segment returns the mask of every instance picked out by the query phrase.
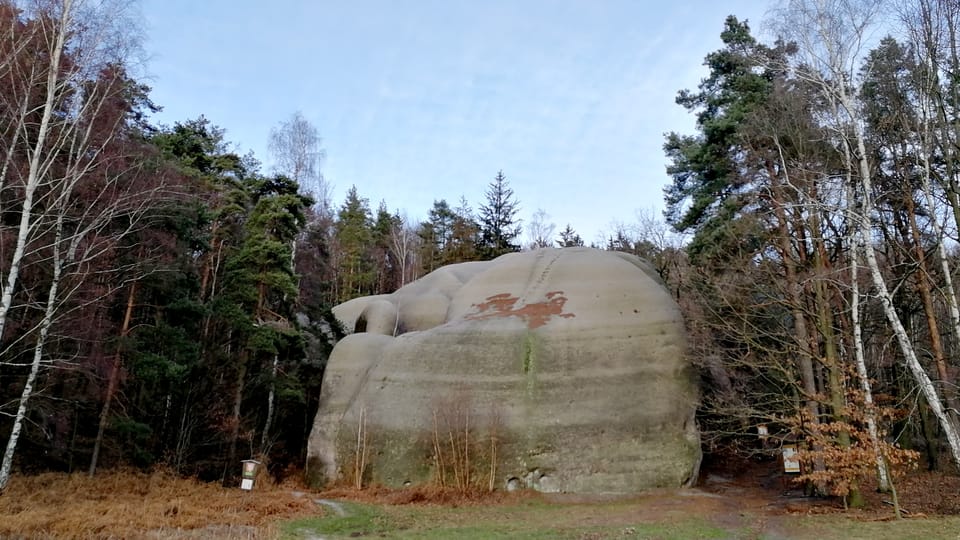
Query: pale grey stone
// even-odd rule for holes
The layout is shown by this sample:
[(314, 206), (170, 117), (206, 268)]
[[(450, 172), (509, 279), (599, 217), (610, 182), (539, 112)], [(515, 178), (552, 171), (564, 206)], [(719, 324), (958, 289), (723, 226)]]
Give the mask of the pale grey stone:
[(584, 248), (564, 248), (508, 254), (493, 261), (457, 264), (442, 268), (388, 295), (354, 299), (333, 310), (348, 331), (365, 330), (343, 339), (332, 352), (324, 378), (320, 406), (308, 444), (308, 478), (320, 484), (351, 473), (361, 415), (368, 434), (368, 475), (374, 481), (397, 486), (430, 481), (436, 476), (433, 446), (438, 424), (462, 411), (469, 411), (468, 427), (476, 444), (473, 465), (485, 468), (483, 449), (490, 446), (490, 424), (496, 424), (497, 475), (545, 491), (592, 493), (634, 493), (645, 488), (690, 485), (697, 475), (701, 455), (694, 415), (698, 394), (686, 352), (686, 337), (680, 310), (649, 264), (631, 255)]

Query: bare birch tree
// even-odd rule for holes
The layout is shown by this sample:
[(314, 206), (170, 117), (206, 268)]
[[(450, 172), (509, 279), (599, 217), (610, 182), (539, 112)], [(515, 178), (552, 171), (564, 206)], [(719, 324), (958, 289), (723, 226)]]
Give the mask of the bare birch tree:
[[(955, 158), (956, 144), (949, 141), (957, 139), (940, 111), (944, 111), (943, 94), (938, 81), (943, 77), (955, 86), (954, 77), (944, 72), (943, 57), (949, 57), (946, 51), (956, 50), (955, 34), (956, 20), (960, 15), (960, 5), (942, 0), (920, 0), (914, 4), (901, 6), (900, 13), (903, 24), (915, 51), (918, 71), (916, 79), (918, 116), (915, 128), (919, 144), (918, 152), (921, 163), (921, 188), (927, 212), (935, 233), (938, 260), (943, 277), (943, 285), (940, 290), (947, 303), (954, 338), (960, 343), (960, 305), (953, 282), (950, 258), (947, 252), (948, 231), (934, 193), (934, 178), (931, 162), (936, 151), (943, 157), (946, 180), (943, 184), (950, 204), (956, 199), (957, 193), (951, 193), (951, 182), (956, 183)], [(960, 210), (959, 200), (954, 210)], [(944, 136), (951, 140), (942, 141)]]
[[(881, 449), (881, 444), (872, 388), (866, 364), (862, 334), (861, 309), (860, 302), (861, 296), (859, 282), (859, 255), (863, 248), (861, 235), (856, 229), (850, 251), (850, 313), (856, 371), (861, 390), (866, 408), (865, 415), (868, 434), (875, 457), (879, 491), (886, 492), (891, 489), (890, 474)], [(853, 195), (852, 185), (847, 184), (846, 192), (847, 206), (847, 219), (850, 224), (856, 224), (856, 217), (851, 199)]]
[(274, 159), (276, 172), (286, 175), (302, 186), (305, 192), (314, 198), (317, 210), (321, 216), (331, 215), (331, 187), (324, 178), (321, 167), (326, 156), (317, 128), (298, 110), (287, 120), (282, 122), (270, 131), (268, 149)]
[(875, 217), (872, 171), (867, 152), (862, 115), (858, 101), (852, 90), (861, 56), (884, 4), (883, 0), (790, 0), (779, 14), (777, 28), (780, 33), (797, 44), (801, 62), (794, 73), (816, 86), (831, 109), (833, 116), (826, 121), (834, 131), (843, 154), (847, 181), (854, 189), (856, 203), (850, 213), (855, 221), (855, 230), (863, 246), (863, 255), (884, 313), (898, 343), (904, 362), (937, 418), (948, 442), (954, 462), (960, 468), (960, 434), (944, 407), (935, 386), (919, 361), (916, 350), (894, 306), (892, 293), (887, 285), (876, 256), (876, 248), (871, 241)]
[(415, 272), (418, 265), (415, 257), (419, 251), (419, 237), (409, 218), (404, 214), (397, 214), (390, 228), (389, 248), (400, 268), (400, 287), (417, 278)]
[[(48, 174), (57, 155), (58, 146), (63, 147), (65, 137), (58, 137), (53, 132), (57, 120), (53, 117), (65, 94), (78, 83), (79, 69), (61, 70), (61, 65), (72, 29), (77, 23), (77, 14), (73, 0), (65, 0), (61, 3), (51, 3), (45, 12), (40, 13), (53, 28), (45, 29), (43, 38), (40, 42), (45, 48), (43, 52), (49, 59), (46, 65), (40, 63), (30, 66), (27, 79), (18, 85), (26, 91), (20, 97), (21, 102), (11, 104), (16, 111), (40, 110), (40, 121), (33, 141), (21, 141), (28, 147), (29, 165), (25, 175), (19, 174), (17, 179), (23, 191), (22, 205), (14, 250), (4, 264), (6, 279), (0, 285), (0, 339), (3, 335), (31, 232), (35, 227), (34, 204), (38, 189), (42, 183), (49, 181)], [(32, 39), (34, 28), (41, 25), (40, 20), (35, 19), (23, 25), (13, 22), (23, 35), (22, 39)], [(41, 104), (30, 103), (32, 96), (28, 89), (34, 85), (45, 88), (45, 95)], [(13, 142), (6, 152), (9, 160), (21, 138), (19, 133), (25, 126), (16, 125)], [(12, 75), (21, 75), (18, 70), (11, 69), (8, 73)], [(21, 170), (4, 167), (4, 173)], [(7, 61), (17, 63), (14, 57)], [(19, 12), (17, 4), (12, 7)], [(70, 129), (69, 123), (65, 128)]]
[[(116, 250), (119, 240), (137, 229), (148, 209), (163, 198), (155, 196), (160, 187), (148, 188), (131, 180), (140, 165), (128, 162), (117, 147), (121, 130), (128, 122), (126, 109), (116, 107), (116, 103), (128, 101), (137, 90), (125, 73), (124, 60), (130, 51), (131, 19), (127, 5), (109, 1), (60, 0), (9, 4), (19, 10), (17, 23), (23, 30), (39, 25), (42, 40), (26, 30), (22, 39), (30, 39), (35, 60), (7, 73), (10, 86), (34, 84), (43, 89), (42, 100), (34, 101), (29, 93), (19, 96), (19, 109), (31, 112), (17, 119), (23, 123), (13, 128), (21, 133), (3, 141), (12, 144), (3, 152), (22, 152), (29, 160), (21, 167), (8, 158), (6, 189), (17, 195), (21, 210), (14, 251), (2, 263), (7, 275), (0, 296), (0, 337), (16, 301), (19, 272), (29, 256), (46, 267), (50, 275), (40, 322), (24, 336), (34, 336), (33, 353), (0, 467), (0, 492), (7, 486), (20, 433), (41, 367), (52, 362), (45, 357), (45, 347), (52, 328), (71, 308), (70, 297), (81, 288), (94, 261)], [(39, 117), (39, 125), (29, 124), (31, 115)], [(1, 356), (1, 365), (14, 365)]]
[[(92, 186), (90, 176), (105, 169), (98, 155), (103, 148), (92, 144), (90, 140), (81, 137), (76, 141), (77, 147), (87, 149), (76, 163), (67, 167), (67, 175), (57, 186), (56, 206), (47, 210), (46, 215), (53, 217), (53, 239), (47, 247), (52, 276), (49, 282), (43, 314), (37, 326), (32, 358), (0, 469), (0, 492), (5, 488), (9, 478), (20, 432), (37, 377), (42, 367), (57, 363), (45, 357), (45, 348), (51, 329), (71, 309), (70, 300), (88, 278), (88, 269), (100, 258), (115, 251), (119, 242), (139, 228), (152, 207), (163, 199), (164, 191), (162, 184), (145, 189), (142, 184), (129, 181), (129, 169), (110, 175), (104, 183)], [(116, 357), (110, 375), (90, 474), (96, 469), (96, 458), (116, 384), (119, 357)], [(77, 207), (76, 190), (95, 188), (93, 202), (84, 199), (87, 204), (79, 214), (73, 211)], [(108, 139), (112, 139), (118, 131), (119, 125), (112, 127)], [(109, 268), (109, 272), (120, 273), (121, 268)]]
[(556, 225), (550, 221), (550, 216), (542, 209), (538, 209), (534, 213), (527, 227), (527, 233), (528, 237), (527, 244), (528, 249), (538, 249), (552, 246), (553, 238)]

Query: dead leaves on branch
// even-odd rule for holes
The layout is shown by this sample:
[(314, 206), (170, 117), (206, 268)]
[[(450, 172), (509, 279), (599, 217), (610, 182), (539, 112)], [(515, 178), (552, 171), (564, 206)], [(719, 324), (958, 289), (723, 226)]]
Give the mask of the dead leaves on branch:
[[(813, 423), (809, 417), (809, 412), (805, 410), (786, 420), (792, 434), (799, 441), (797, 456), (801, 463), (801, 474), (795, 478), (796, 482), (825, 486), (831, 495), (846, 497), (869, 476), (878, 474), (878, 451), (890, 474), (893, 478), (902, 477), (907, 471), (916, 469), (920, 455), (918, 451), (904, 449), (888, 438), (882, 426), (890, 424), (903, 416), (903, 412), (893, 408), (866, 404), (860, 389), (848, 388), (846, 403), (837, 418), (827, 422)], [(867, 420), (872, 413), (878, 427), (878, 439), (875, 443), (869, 434)]]

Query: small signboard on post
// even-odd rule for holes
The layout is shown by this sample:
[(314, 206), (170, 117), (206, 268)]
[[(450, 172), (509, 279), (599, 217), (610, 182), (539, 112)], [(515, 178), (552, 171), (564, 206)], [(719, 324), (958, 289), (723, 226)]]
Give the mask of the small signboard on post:
[(801, 471), (800, 463), (796, 445), (792, 444), (782, 445), (782, 456), (784, 471), (786, 473), (794, 473), (799, 474)]
[(253, 489), (257, 470), (257, 468), (260, 464), (260, 462), (255, 460), (243, 460), (242, 463), (241, 489), (249, 491)]

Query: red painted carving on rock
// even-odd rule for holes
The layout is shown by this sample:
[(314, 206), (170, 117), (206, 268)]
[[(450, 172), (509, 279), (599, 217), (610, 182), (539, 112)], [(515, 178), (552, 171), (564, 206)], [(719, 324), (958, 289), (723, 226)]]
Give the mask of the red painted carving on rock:
[(468, 315), (464, 318), (471, 320), (481, 320), (506, 317), (518, 317), (525, 321), (529, 329), (534, 329), (543, 326), (554, 316), (565, 318), (575, 317), (574, 313), (563, 313), (563, 308), (567, 300), (562, 291), (552, 291), (545, 294), (546, 301), (533, 303), (519, 304), (520, 298), (512, 296), (508, 293), (499, 294), (488, 297), (485, 302), (472, 305), (477, 309), (476, 313)]

